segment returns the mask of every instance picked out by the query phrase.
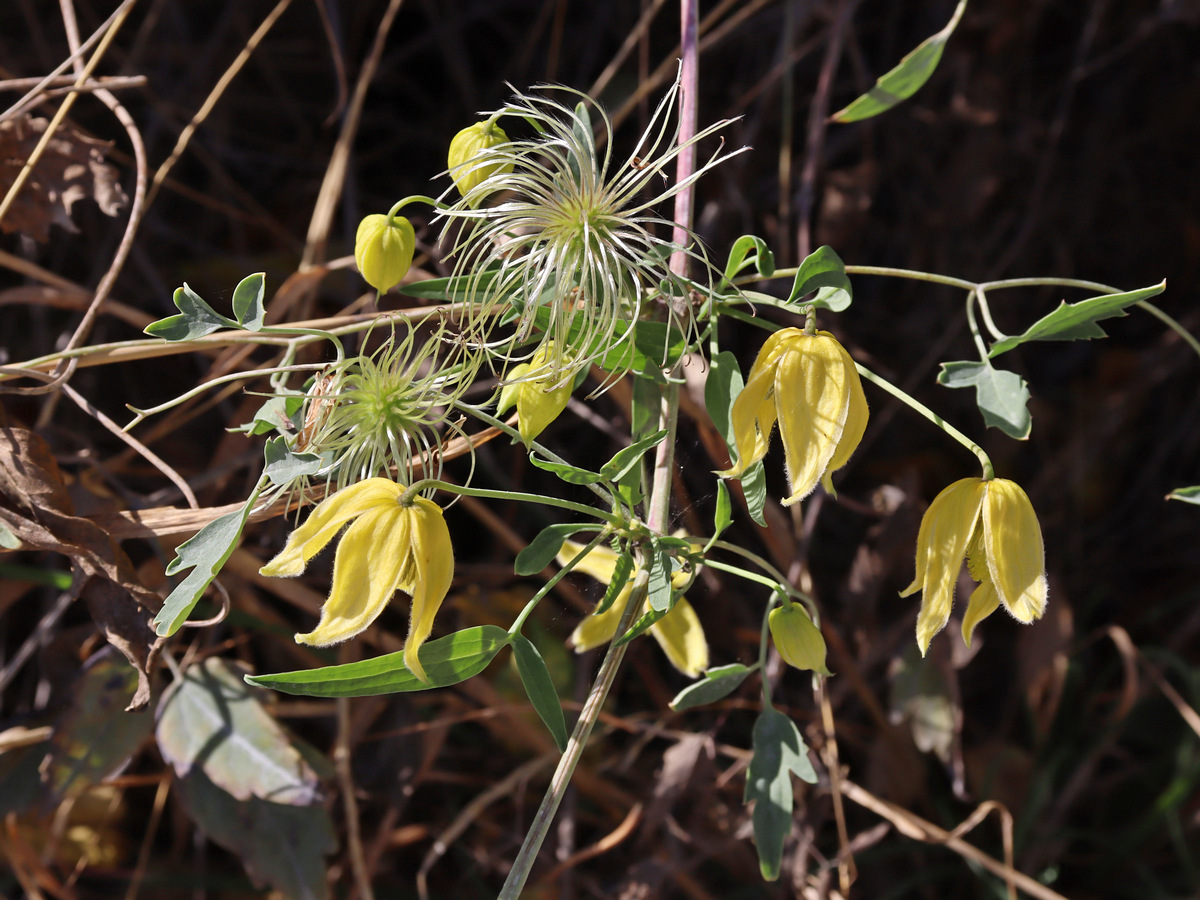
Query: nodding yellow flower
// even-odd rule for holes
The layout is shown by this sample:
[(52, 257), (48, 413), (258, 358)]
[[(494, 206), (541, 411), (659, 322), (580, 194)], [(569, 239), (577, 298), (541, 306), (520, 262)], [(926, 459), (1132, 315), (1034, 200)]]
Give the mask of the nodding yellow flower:
[(785, 663), (801, 670), (810, 670), (825, 676), (831, 675), (825, 664), (826, 645), (820, 630), (801, 606), (795, 603), (788, 603), (773, 610), (768, 617), (769, 628), (776, 648)]
[(310, 560), (350, 521), (335, 553), (331, 592), (321, 611), (320, 622), (311, 633), (294, 635), (298, 643), (324, 647), (357, 636), (371, 624), (398, 589), (412, 595), (410, 630), (403, 649), (405, 666), (423, 681), (428, 681), (417, 652), (432, 630), (434, 618), (451, 584), (453, 573), (453, 549), (441, 509), (429, 499), (417, 496), (410, 507), (397, 502), (406, 488), (385, 478), (370, 478), (343, 489), (320, 503), (302, 526), (291, 533), (282, 552), (259, 570), (265, 576), (295, 576), (302, 573)]
[(355, 244), (355, 261), (365, 281), (381, 293), (385, 293), (400, 282), (411, 266), (415, 248), (415, 231), (409, 220), (401, 216), (390, 217), (383, 214), (373, 214), (365, 217), (357, 228)]
[(507, 135), (495, 122), (493, 118), (467, 127), (457, 133), (451, 141), (448, 153), (448, 168), (450, 175), (461, 195), (465, 196), (473, 189), (488, 179), (511, 172), (513, 168), (512, 161), (489, 162), (492, 149), (510, 142)]
[(970, 575), (980, 584), (971, 595), (962, 625), (963, 638), (969, 646), (975, 626), (1002, 605), (1018, 620), (1027, 624), (1043, 615), (1047, 599), (1043, 541), (1038, 521), (1028, 496), (1016, 483), (1005, 479), (964, 478), (948, 486), (932, 501), (921, 522), (917, 544), (915, 580), (900, 596), (923, 592), (917, 623), (917, 641), (924, 655), (933, 636), (946, 625), (951, 611), (955, 584), (965, 555)]
[(758, 353), (745, 386), (732, 405), (731, 420), (739, 460), (729, 469), (718, 473), (724, 477), (740, 477), (748, 468), (765, 456), (777, 420), (783, 442), (791, 494), (781, 502), (786, 506), (806, 498), (820, 481), (828, 492), (835, 493), (830, 476), (847, 462), (861, 440), (867, 424), (868, 410), (859, 375), (849, 354), (830, 333), (822, 331), (810, 335), (800, 328), (785, 328), (771, 335)]
[(526, 446), (562, 413), (569, 401), (574, 384), (574, 373), (570, 371), (556, 371), (554, 367), (556, 356), (554, 341), (549, 341), (537, 350), (530, 362), (517, 365), (507, 374), (498, 403), (498, 413), (502, 414), (515, 403), (518, 414), (518, 430)]
[[(702, 626), (694, 609), (685, 598), (679, 597), (671, 611), (648, 629), (675, 668), (689, 677), (697, 678), (709, 665), (708, 646)], [(637, 571), (636, 566), (628, 581), (607, 611), (586, 617), (571, 635), (569, 642), (577, 652), (584, 652), (612, 640), (630, 598)], [(575, 564), (573, 571), (579, 571), (607, 584), (612, 580), (618, 556), (611, 548), (597, 546)], [(585, 549), (585, 545), (566, 540), (557, 555), (559, 565), (567, 565)], [(675, 586), (680, 587), (686, 580), (685, 573), (677, 572), (671, 577)]]

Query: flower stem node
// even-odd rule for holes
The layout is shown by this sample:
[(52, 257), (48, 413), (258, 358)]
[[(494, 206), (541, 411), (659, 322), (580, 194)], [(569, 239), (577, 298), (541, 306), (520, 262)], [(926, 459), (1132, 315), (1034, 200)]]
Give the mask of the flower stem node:
[(924, 655), (933, 636), (947, 624), (952, 607), (954, 587), (965, 555), (970, 576), (980, 583), (969, 599), (962, 626), (963, 639), (969, 645), (975, 627), (1001, 605), (1020, 622), (1027, 624), (1043, 615), (1047, 599), (1043, 541), (1038, 521), (1027, 494), (1015, 483), (1005, 479), (983, 480), (975, 477), (958, 480), (939, 493), (923, 516), (918, 535), (915, 580), (900, 596), (922, 590), (922, 601), (917, 623), (917, 641)]
[(574, 385), (574, 373), (568, 369), (560, 368), (561, 360), (556, 360), (555, 342), (549, 341), (538, 348), (530, 362), (517, 365), (507, 374), (498, 403), (498, 413), (502, 414), (515, 403), (518, 414), (518, 431), (527, 446), (558, 417), (567, 405)]
[(448, 170), (460, 194), (465, 197), (470, 191), (493, 176), (511, 173), (513, 166), (511, 161), (488, 161), (493, 148), (509, 143), (508, 135), (491, 119), (470, 126), (458, 132), (451, 141), (448, 154)]
[(295, 576), (302, 573), (310, 560), (350, 522), (336, 550), (331, 592), (322, 608), (319, 623), (311, 633), (294, 635), (298, 643), (322, 647), (345, 641), (363, 632), (377, 617), (398, 589), (412, 596), (410, 627), (403, 651), (406, 668), (423, 681), (428, 681), (417, 652), (432, 630), (434, 618), (449, 589), (454, 570), (453, 549), (441, 509), (431, 501), (418, 495), (408, 507), (398, 503), (405, 486), (384, 478), (370, 478), (343, 489), (320, 503), (302, 526), (291, 533), (283, 550), (259, 570), (264, 576)]
[(401, 216), (390, 217), (383, 214), (373, 214), (365, 217), (358, 226), (355, 243), (355, 261), (364, 279), (372, 287), (381, 293), (385, 293), (400, 282), (411, 266), (415, 248), (415, 231), (409, 220)]
[(798, 328), (785, 328), (771, 335), (760, 350), (743, 391), (736, 398), (730, 411), (738, 458), (736, 465), (718, 473), (723, 477), (739, 477), (765, 456), (776, 421), (783, 441), (791, 494), (782, 501), (786, 507), (808, 496), (820, 481), (829, 493), (835, 494), (830, 476), (847, 462), (862, 438), (869, 416), (860, 378), (850, 355), (829, 332), (819, 331), (811, 335)]
[(831, 674), (826, 667), (826, 645), (820, 630), (801, 606), (795, 603), (787, 603), (771, 611), (768, 618), (769, 628), (776, 648), (784, 662), (797, 669), (810, 670), (825, 677)]

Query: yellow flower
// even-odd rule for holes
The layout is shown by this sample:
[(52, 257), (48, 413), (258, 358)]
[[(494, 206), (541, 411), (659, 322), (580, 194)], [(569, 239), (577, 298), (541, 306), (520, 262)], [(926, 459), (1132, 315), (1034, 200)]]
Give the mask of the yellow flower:
[(371, 624), (398, 589), (412, 595), (410, 630), (404, 646), (404, 663), (422, 682), (427, 680), (417, 652), (432, 630), (433, 620), (451, 584), (453, 573), (453, 549), (441, 509), (429, 499), (417, 496), (410, 507), (397, 502), (405, 487), (386, 478), (369, 478), (339, 491), (319, 504), (302, 526), (291, 533), (283, 551), (259, 570), (265, 576), (296, 576), (303, 572), (309, 561), (352, 519), (337, 548), (330, 595), (322, 608), (319, 624), (311, 633), (295, 635), (296, 642), (316, 646), (328, 646), (356, 636)]
[[(568, 403), (574, 384), (574, 374), (564, 370), (556, 370), (554, 362), (555, 346), (553, 341), (548, 341), (538, 348), (530, 362), (517, 365), (507, 374), (498, 403), (498, 413), (502, 414), (515, 403), (518, 414), (518, 429), (526, 446), (562, 413)], [(536, 373), (531, 377), (526, 377), (531, 372)], [(543, 375), (535, 374), (544, 371)]]
[[(648, 629), (675, 668), (689, 677), (696, 678), (708, 667), (708, 646), (700, 621), (694, 609), (685, 598), (680, 597), (671, 611)], [(568, 639), (577, 652), (583, 652), (612, 640), (629, 599), (637, 572), (636, 566), (627, 583), (608, 610), (585, 618)], [(618, 556), (611, 548), (597, 546), (575, 564), (573, 571), (580, 571), (608, 585), (613, 577)], [(584, 545), (571, 541), (565, 541), (556, 557), (560, 565), (567, 565), (583, 551)], [(676, 572), (672, 579), (677, 588), (686, 581), (686, 575)]]
[(452, 140), (448, 152), (448, 168), (452, 178), (461, 195), (465, 196), (474, 188), (496, 175), (512, 173), (513, 163), (503, 159), (492, 162), (486, 161), (496, 154), (490, 152), (493, 148), (507, 144), (509, 140), (507, 134), (492, 120), (474, 124), (458, 132)]
[(381, 213), (365, 216), (357, 228), (355, 244), (355, 261), (366, 282), (380, 292), (385, 293), (401, 281), (411, 265), (415, 247), (415, 231), (409, 220), (401, 216), (390, 217)]
[(782, 503), (788, 506), (811, 494), (819, 479), (827, 491), (834, 493), (830, 475), (846, 463), (862, 438), (869, 413), (859, 376), (850, 355), (830, 333), (821, 331), (811, 335), (798, 328), (786, 328), (771, 335), (760, 350), (744, 388), (731, 407), (731, 420), (739, 460), (730, 469), (717, 473), (724, 477), (741, 477), (750, 466), (764, 458), (777, 419), (783, 443), (791, 493)]
[(826, 646), (820, 630), (801, 606), (795, 602), (773, 609), (768, 618), (769, 627), (775, 646), (781, 657), (787, 664), (802, 670), (811, 670), (826, 677), (831, 674), (825, 666)]
[(971, 595), (962, 625), (963, 638), (969, 645), (975, 626), (1002, 605), (1018, 620), (1027, 624), (1042, 616), (1047, 598), (1043, 543), (1039, 524), (1027, 494), (1011, 480), (967, 478), (952, 483), (933, 500), (922, 520), (918, 535), (915, 580), (900, 596), (922, 590), (923, 596), (917, 623), (917, 640), (923, 655), (933, 636), (947, 624), (951, 610), (955, 584), (965, 555), (970, 575), (981, 584)]

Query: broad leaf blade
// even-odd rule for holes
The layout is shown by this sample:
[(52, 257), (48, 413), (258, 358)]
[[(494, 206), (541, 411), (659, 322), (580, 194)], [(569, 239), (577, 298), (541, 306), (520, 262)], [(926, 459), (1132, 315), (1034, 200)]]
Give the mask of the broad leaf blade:
[(808, 749), (793, 721), (786, 715), (773, 708), (767, 708), (759, 717), (753, 731), (753, 756), (748, 768), (744, 802), (755, 802), (752, 819), (761, 872), (765, 880), (772, 881), (779, 877), (784, 842), (791, 829), (794, 800), (791, 781), (792, 773), (809, 783), (816, 783), (817, 777), (808, 755)]
[(951, 388), (975, 387), (976, 403), (988, 427), (996, 427), (1012, 438), (1024, 440), (1029, 437), (1032, 421), (1028, 406), (1030, 395), (1027, 384), (1017, 373), (996, 369), (988, 362), (957, 361), (941, 363), (942, 369), (938, 376), (938, 383)]
[(264, 291), (265, 273), (255, 273), (244, 278), (235, 288), (232, 301), (233, 312), (237, 323), (247, 330), (254, 332), (260, 331), (264, 325), (265, 311), (263, 299)]
[(563, 542), (574, 534), (589, 527), (583, 523), (558, 523), (546, 527), (518, 554), (514, 562), (514, 573), (520, 576), (528, 576), (540, 572), (554, 560), (562, 546)]
[(666, 429), (657, 431), (652, 434), (633, 443), (617, 452), (610, 460), (603, 465), (600, 471), (600, 475), (604, 480), (613, 482), (621, 480), (640, 460), (644, 454), (658, 445), (667, 435)]
[(967, 0), (960, 0), (949, 23), (942, 29), (924, 41), (902, 59), (898, 65), (878, 79), (876, 84), (866, 93), (832, 116), (833, 121), (848, 123), (872, 117), (884, 112), (910, 97), (925, 84), (939, 63), (945, 46), (958, 24), (967, 4)]
[[(730, 282), (748, 265), (753, 263), (758, 274), (766, 278), (774, 274), (775, 268), (774, 255), (764, 240), (754, 235), (743, 235), (736, 240), (731, 248), (723, 274), (724, 280)], [(753, 249), (755, 255), (749, 256)]]
[(511, 640), (508, 632), (496, 626), (486, 625), (469, 628), (423, 644), (419, 651), (419, 658), (429, 679), (428, 683), (420, 681), (404, 664), (402, 652), (343, 665), (269, 675), (246, 676), (247, 683), (291, 694), (321, 697), (368, 696), (387, 693), (420, 691), (459, 683), (483, 671), (495, 656)]
[(1007, 337), (993, 344), (989, 351), (988, 358), (993, 358), (1025, 342), (1051, 340), (1085, 340), (1107, 336), (1106, 332), (1096, 323), (1102, 319), (1125, 316), (1127, 307), (1162, 293), (1166, 285), (1165, 280), (1156, 285), (1128, 292), (1098, 296), (1071, 304), (1061, 300), (1058, 308), (1032, 325), (1021, 335)]
[(664, 548), (657, 537), (651, 539), (651, 544), (647, 550), (648, 560), (648, 579), (649, 583), (647, 599), (651, 610), (662, 613), (666, 612), (671, 606), (672, 587), (671, 580), (672, 569), (670, 552)]
[(512, 638), (513, 649), (518, 671), (527, 695), (538, 714), (551, 733), (560, 752), (566, 749), (568, 734), (561, 704), (545, 661), (533, 643), (519, 633)]
[(317, 454), (309, 452), (296, 453), (289, 448), (284, 437), (267, 440), (264, 450), (265, 464), (264, 473), (274, 485), (285, 485), (298, 478), (317, 474), (326, 464), (326, 459)]
[(680, 711), (711, 703), (726, 697), (740, 686), (753, 669), (740, 663), (735, 663), (724, 666), (708, 669), (702, 679), (679, 692), (669, 705), (674, 711)]
[(852, 289), (843, 261), (830, 246), (822, 246), (809, 255), (799, 266), (786, 303), (793, 304), (809, 293), (816, 291), (818, 296), (804, 304), (839, 312), (847, 308), (852, 302)]
[(192, 290), (188, 284), (184, 284), (174, 292), (173, 301), (181, 313), (152, 323), (144, 328), (144, 334), (170, 341), (179, 341), (195, 339), (227, 327), (235, 327), (236, 323), (220, 315)]

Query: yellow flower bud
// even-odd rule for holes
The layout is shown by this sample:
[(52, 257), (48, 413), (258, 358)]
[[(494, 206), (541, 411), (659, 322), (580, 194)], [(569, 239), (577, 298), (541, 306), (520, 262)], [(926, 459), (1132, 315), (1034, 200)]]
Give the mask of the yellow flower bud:
[(415, 233), (412, 224), (402, 216), (389, 217), (382, 214), (373, 214), (365, 217), (358, 226), (355, 244), (355, 262), (367, 283), (382, 293), (389, 290), (400, 282), (410, 267), (415, 249)]
[[(574, 386), (574, 374), (566, 369), (558, 369), (552, 364), (555, 358), (555, 343), (549, 339), (535, 352), (530, 362), (517, 365), (506, 375), (506, 381), (502, 387), (497, 411), (501, 414), (515, 403), (518, 414), (518, 429), (523, 440), (528, 445), (566, 408)], [(539, 376), (528, 377), (529, 372), (546, 372)]]
[(448, 168), (456, 186), (462, 196), (495, 174), (506, 174), (514, 170), (511, 162), (480, 163), (475, 160), (490, 149), (509, 142), (507, 134), (491, 120), (471, 125), (457, 133), (451, 142), (448, 155)]
[(769, 614), (769, 627), (775, 646), (781, 657), (787, 664), (802, 670), (810, 670), (826, 676), (831, 674), (825, 666), (826, 646), (819, 629), (800, 605), (792, 603), (776, 608)]

